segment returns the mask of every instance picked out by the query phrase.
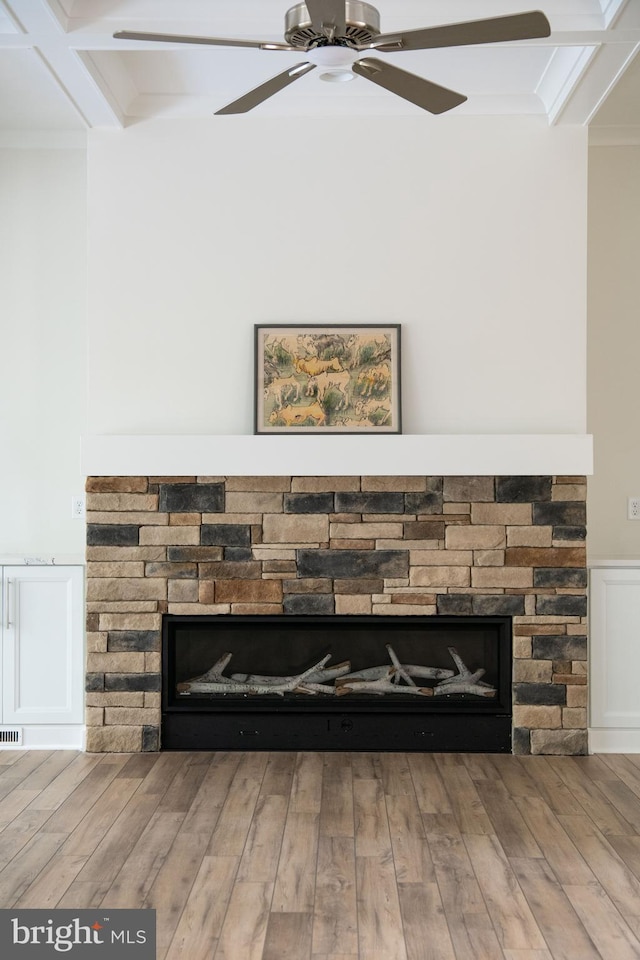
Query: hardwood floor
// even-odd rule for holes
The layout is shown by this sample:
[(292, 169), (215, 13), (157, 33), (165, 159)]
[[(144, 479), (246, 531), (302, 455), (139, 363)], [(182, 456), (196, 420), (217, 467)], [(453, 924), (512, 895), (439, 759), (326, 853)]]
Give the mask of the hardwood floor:
[(0, 907), (144, 907), (157, 909), (158, 960), (472, 960), (640, 960), (640, 756), (607, 755), (575, 758), (456, 754), (175, 753), (132, 755), (0, 751)]

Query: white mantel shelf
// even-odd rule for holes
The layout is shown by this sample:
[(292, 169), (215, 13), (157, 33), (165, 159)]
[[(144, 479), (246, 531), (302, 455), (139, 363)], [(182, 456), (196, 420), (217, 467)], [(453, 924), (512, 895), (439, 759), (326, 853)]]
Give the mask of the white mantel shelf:
[(88, 435), (82, 440), (82, 471), (87, 476), (272, 476), (345, 476), (349, 475), (398, 476), (425, 475), (587, 475), (593, 473), (593, 441), (590, 435), (575, 434), (513, 435), (392, 435), (272, 436), (196, 435), (167, 436), (153, 435)]

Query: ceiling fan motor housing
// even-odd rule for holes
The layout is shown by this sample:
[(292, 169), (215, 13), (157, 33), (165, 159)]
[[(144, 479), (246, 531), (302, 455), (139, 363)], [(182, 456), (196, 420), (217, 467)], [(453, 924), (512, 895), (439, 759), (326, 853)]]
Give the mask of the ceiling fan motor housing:
[[(343, 35), (338, 35), (333, 38), (332, 44), (344, 46), (352, 46), (368, 43), (380, 34), (380, 18), (378, 10), (370, 4), (359, 0), (346, 0), (346, 28)], [(285, 18), (285, 39), (291, 46), (306, 50), (313, 45), (325, 45), (329, 42), (326, 35), (317, 32), (314, 28), (305, 3), (298, 3), (287, 11)]]

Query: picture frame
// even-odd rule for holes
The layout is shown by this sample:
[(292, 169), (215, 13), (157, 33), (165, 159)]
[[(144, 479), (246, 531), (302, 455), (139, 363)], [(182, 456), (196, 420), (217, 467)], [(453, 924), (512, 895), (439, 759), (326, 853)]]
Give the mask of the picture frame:
[(293, 324), (269, 325), (257, 324), (255, 328), (255, 373), (254, 434), (401, 434), (401, 355), (400, 324), (329, 324), (315, 325)]

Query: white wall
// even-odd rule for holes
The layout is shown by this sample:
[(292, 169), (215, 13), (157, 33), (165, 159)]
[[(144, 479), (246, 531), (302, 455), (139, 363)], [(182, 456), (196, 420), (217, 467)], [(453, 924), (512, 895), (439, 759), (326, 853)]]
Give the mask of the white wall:
[(2, 336), (2, 373), (0, 380), (0, 554), (71, 554), (84, 552), (84, 523), (71, 519), (71, 496), (83, 492), (84, 480), (80, 473), (80, 437), (85, 428), (86, 406), (86, 156), (84, 150), (4, 149), (0, 151), (0, 309)]
[(85, 274), (87, 254), (85, 154), (80, 150), (0, 150), (0, 300), (5, 364), (0, 382), (0, 554), (77, 554), (83, 551), (84, 525), (70, 518), (70, 496), (83, 490), (78, 441), (83, 432), (250, 433), (252, 420), (254, 322), (399, 322), (403, 324), (405, 432), (580, 432), (584, 430), (586, 142), (582, 129), (548, 129), (538, 120), (426, 118), (361, 122), (226, 118), (224, 122), (145, 123), (119, 133), (93, 132), (90, 136), (90, 421), (86, 416), (86, 335)]
[(89, 430), (93, 433), (251, 433), (254, 323), (399, 322), (403, 328), (404, 433), (584, 433), (586, 416), (586, 130), (548, 127), (539, 118), (412, 118), (377, 121), (241, 118), (143, 123), (119, 133), (94, 131), (89, 136)]
[(589, 429), (594, 434), (595, 472), (588, 485), (589, 551), (591, 558), (640, 558), (640, 522), (627, 520), (627, 497), (640, 495), (640, 290), (639, 267), (640, 241), (640, 146), (635, 146), (591, 147), (589, 155)]

